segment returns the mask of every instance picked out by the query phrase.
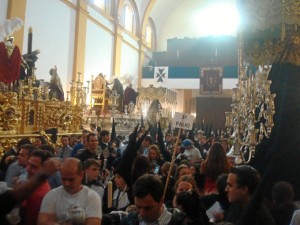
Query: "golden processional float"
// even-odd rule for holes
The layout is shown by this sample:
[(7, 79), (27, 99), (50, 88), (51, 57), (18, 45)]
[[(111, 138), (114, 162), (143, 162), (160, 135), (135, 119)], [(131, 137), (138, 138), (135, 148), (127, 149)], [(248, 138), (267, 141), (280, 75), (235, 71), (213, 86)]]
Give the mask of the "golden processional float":
[[(35, 64), (39, 50), (32, 51), (32, 28), (29, 29), (28, 42), (28, 53), (22, 56), (18, 47), (13, 44), (12, 32), (18, 30), (11, 27), (6, 27), (6, 32), (4, 41), (0, 43), (0, 159), (4, 152), (23, 138), (33, 138), (39, 136), (44, 136), (50, 144), (55, 146), (56, 142), (53, 137), (55, 136), (72, 134), (81, 132), (83, 117), (83, 111), (85, 106), (86, 90), (79, 80), (73, 83), (66, 99), (64, 101), (63, 93), (58, 75), (56, 66), (50, 70), (51, 79), (50, 82), (45, 82), (36, 78), (35, 71)], [(5, 24), (18, 24), (22, 27), (22, 21), (16, 17), (15, 21)]]
[[(98, 127), (108, 130), (112, 129), (112, 121), (114, 118), (116, 133), (120, 135), (127, 135), (132, 132), (132, 131), (137, 124), (143, 125), (147, 128), (149, 123), (154, 125), (160, 122), (163, 129), (167, 128), (172, 119), (172, 114), (175, 110), (176, 104), (176, 93), (166, 88), (160, 87), (157, 88), (152, 86), (139, 88), (135, 91), (132, 86), (132, 79), (125, 79), (128, 80), (122, 83), (116, 76), (112, 83), (106, 80), (104, 75), (101, 73), (95, 77), (92, 76), (90, 94), (90, 102), (85, 111), (83, 124), (94, 124)], [(126, 86), (125, 90), (122, 86)], [(144, 125), (143, 121), (147, 121)]]
[(66, 101), (61, 101), (55, 98), (49, 98), (49, 86), (45, 83), (37, 86), (38, 81), (37, 81), (34, 72), (32, 75), (24, 80), (18, 80), (19, 85), (17, 91), (13, 90), (11, 84), (0, 83), (1, 88), (0, 91), (0, 153), (2, 153), (23, 138), (32, 138), (38, 136), (45, 136), (50, 143), (54, 145), (55, 143), (51, 142), (51, 134), (47, 134), (47, 131), (55, 129), (54, 133), (58, 135), (68, 135), (81, 132), (81, 130), (83, 119), (83, 110), (85, 106), (83, 99), (85, 99), (85, 94), (84, 89), (80, 88), (80, 82), (77, 82), (78, 88), (71, 87), (70, 94), (70, 99), (67, 97)]

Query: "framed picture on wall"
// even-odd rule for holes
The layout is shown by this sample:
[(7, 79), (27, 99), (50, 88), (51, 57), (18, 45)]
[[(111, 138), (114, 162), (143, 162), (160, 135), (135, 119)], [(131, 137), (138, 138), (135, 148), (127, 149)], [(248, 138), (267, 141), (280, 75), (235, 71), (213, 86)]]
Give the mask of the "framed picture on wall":
[(223, 79), (223, 67), (203, 67), (202, 69), (201, 67), (200, 82), (200, 94), (220, 94), (222, 93)]

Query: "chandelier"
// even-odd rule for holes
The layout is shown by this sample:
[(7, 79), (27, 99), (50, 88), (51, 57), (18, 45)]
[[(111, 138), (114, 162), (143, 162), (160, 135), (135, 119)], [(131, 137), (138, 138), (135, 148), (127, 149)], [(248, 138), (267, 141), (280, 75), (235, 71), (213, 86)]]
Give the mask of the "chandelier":
[(275, 112), (274, 99), (276, 95), (271, 93), (270, 90), (271, 81), (267, 79), (268, 73), (271, 67), (261, 68), (254, 74), (250, 73), (247, 77), (248, 66), (244, 66), (239, 77), (237, 87), (233, 88), (232, 101), (231, 108), (232, 106), (232, 112), (225, 112), (226, 118), (225, 126), (227, 127), (228, 131), (232, 131), (233, 145), (228, 155), (234, 155), (236, 164), (246, 164), (250, 162), (251, 158), (253, 158), (255, 154), (255, 147), (265, 138), (269, 138), (272, 128), (274, 124), (273, 120), (273, 116)]

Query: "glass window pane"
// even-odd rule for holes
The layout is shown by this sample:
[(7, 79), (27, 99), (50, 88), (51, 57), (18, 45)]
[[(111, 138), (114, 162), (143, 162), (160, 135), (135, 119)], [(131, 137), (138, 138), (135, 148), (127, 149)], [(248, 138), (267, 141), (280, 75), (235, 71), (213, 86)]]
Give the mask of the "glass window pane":
[(132, 32), (133, 28), (133, 11), (127, 4), (125, 7), (125, 29), (129, 30), (128, 31)]

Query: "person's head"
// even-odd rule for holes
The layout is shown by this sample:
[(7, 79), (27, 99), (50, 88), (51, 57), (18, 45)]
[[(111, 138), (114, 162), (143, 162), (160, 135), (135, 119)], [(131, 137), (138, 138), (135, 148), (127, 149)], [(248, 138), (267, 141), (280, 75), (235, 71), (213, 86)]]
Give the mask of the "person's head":
[(185, 139), (182, 143), (182, 145), (181, 146), (185, 148), (187, 150), (189, 150), (193, 148), (193, 142), (189, 139)]
[(190, 166), (190, 170), (192, 175), (199, 174), (200, 174), (200, 171), (199, 164), (195, 164), (197, 165), (192, 165)]
[(37, 149), (34, 145), (30, 144), (25, 144), (20, 147), (20, 150), (18, 156), (18, 165), (23, 166), (21, 167), (26, 167), (31, 154), (34, 150), (38, 150)]
[(114, 180), (116, 187), (120, 189), (121, 190), (125, 190), (128, 186), (128, 185), (124, 179), (121, 174), (116, 172), (114, 176)]
[(89, 182), (95, 180), (97, 180), (100, 172), (100, 165), (98, 161), (94, 159), (87, 159), (84, 163), (85, 179)]
[(201, 144), (204, 144), (208, 142), (208, 138), (206, 136), (202, 136), (200, 140)]
[(142, 145), (143, 148), (149, 148), (150, 146), (153, 142), (152, 138), (150, 137), (152, 136), (147, 135), (149, 136), (145, 136), (144, 140), (143, 140), (141, 145)]
[(28, 161), (26, 169), (28, 176), (28, 177), (32, 177), (32, 176), (41, 172), (43, 167), (43, 163), (48, 159), (52, 157), (52, 154), (49, 152), (45, 150), (34, 150), (31, 155)]
[(70, 157), (65, 159), (60, 168), (61, 178), (62, 184), (66, 192), (70, 194), (74, 194), (80, 191), (82, 186), (83, 185), (81, 185), (84, 173), (82, 170), (82, 166), (80, 160), (75, 158)]
[(69, 138), (69, 144), (72, 148), (73, 147), (77, 144), (78, 144), (78, 136), (76, 134), (72, 134)]
[(131, 182), (132, 184), (141, 176), (145, 174), (149, 173), (151, 164), (149, 158), (143, 155), (137, 155), (133, 163), (132, 168)]
[(258, 184), (259, 184), (260, 178), (258, 171), (250, 166), (242, 165), (243, 166), (238, 166), (230, 168), (229, 174), (227, 180), (226, 192), (227, 192), (229, 202), (232, 203), (237, 203), (243, 206), (247, 206), (245, 205), (250, 201), (251, 197), (255, 191)]
[(167, 133), (165, 137), (165, 140), (168, 142), (172, 140), (173, 139), (173, 135), (171, 133)]
[(159, 218), (163, 211), (163, 194), (164, 190), (163, 185), (159, 177), (152, 175), (144, 175), (137, 180), (133, 186), (133, 194), (138, 213), (141, 219), (148, 223), (152, 223)]
[(87, 137), (90, 132), (91, 131), (85, 130), (82, 131), (81, 140), (84, 146), (88, 145), (87, 144)]
[(157, 145), (153, 144), (154, 145), (150, 145), (149, 148), (148, 156), (151, 161), (154, 160), (158, 159), (160, 155), (159, 147)]
[(227, 200), (225, 201), (228, 201), (227, 194), (225, 190), (227, 185), (227, 182), (228, 174), (222, 174), (217, 178), (216, 185), (219, 197), (225, 199)]
[(271, 194), (274, 204), (279, 205), (290, 203), (292, 203), (294, 198), (294, 191), (293, 187), (290, 183), (283, 181), (275, 183), (275, 184), (272, 189)]
[(229, 150), (229, 144), (227, 139), (223, 139), (221, 142), (222, 147), (225, 153), (226, 154)]
[(89, 133), (86, 138), (87, 140), (87, 147), (89, 151), (94, 152), (95, 152), (98, 146), (98, 139), (96, 134), (94, 133)]
[(37, 136), (39, 137), (35, 137), (34, 142), (33, 144), (37, 147), (39, 147), (44, 144), (48, 144), (47, 143), (46, 139), (42, 136)]
[[(170, 162), (165, 162), (161, 167), (161, 172), (163, 176), (166, 176), (169, 172), (171, 164)], [(173, 169), (171, 172), (172, 175), (173, 171)]]
[(182, 164), (176, 168), (175, 176), (175, 180), (177, 180), (181, 177), (185, 175), (191, 175), (191, 171), (189, 167), (189, 166), (186, 165), (186, 164)]
[(190, 189), (192, 190), (182, 192), (178, 192), (176, 195), (176, 206), (183, 212), (184, 212), (188, 219), (189, 218), (191, 220), (195, 220), (202, 217), (200, 212), (202, 207), (199, 195), (196, 190), (194, 190)]
[(107, 143), (111, 140), (110, 139), (109, 133), (110, 135), (109, 131), (105, 130), (102, 130), (100, 133), (100, 137), (102, 142)]
[(197, 189), (197, 186), (195, 181), (193, 177), (186, 175), (183, 176), (176, 181), (175, 187), (175, 191), (176, 193), (184, 191), (187, 191), (193, 189)]
[(61, 141), (62, 147), (65, 147), (69, 145), (69, 137), (65, 135), (64, 134), (61, 138)]
[(49, 152), (52, 156), (55, 155), (55, 149), (52, 145), (46, 144), (42, 145), (39, 147), (39, 149), (44, 150)]
[(17, 146), (16, 146), (18, 151), (20, 151), (21, 146), (27, 144), (32, 144), (29, 138), (22, 138), (19, 142), (18, 140)]

